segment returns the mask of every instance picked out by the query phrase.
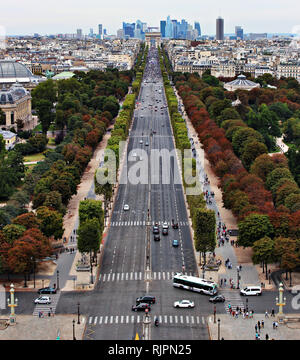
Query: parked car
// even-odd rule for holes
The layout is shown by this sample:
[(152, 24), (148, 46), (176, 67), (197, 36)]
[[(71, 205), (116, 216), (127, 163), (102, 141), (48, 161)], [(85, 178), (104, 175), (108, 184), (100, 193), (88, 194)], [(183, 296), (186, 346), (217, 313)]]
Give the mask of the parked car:
[(194, 308), (194, 302), (189, 300), (180, 300), (182, 301), (178, 301), (174, 302), (174, 307), (177, 308)]
[(225, 297), (222, 295), (217, 295), (215, 296), (210, 298), (209, 301), (210, 302), (214, 303), (223, 302), (225, 301)]
[(240, 294), (244, 296), (260, 296), (262, 294), (262, 290), (260, 286), (248, 286), (241, 290), (240, 289)]
[(34, 300), (34, 303), (37, 304), (51, 304), (51, 300), (49, 296), (42, 296)]
[(147, 308), (149, 312), (150, 311), (151, 311), (150, 305), (147, 303), (140, 303), (137, 305), (132, 305), (132, 311), (136, 311), (134, 312), (141, 311), (145, 311)]
[(153, 304), (156, 302), (156, 298), (154, 296), (148, 295), (144, 295), (146, 296), (142, 296), (136, 299), (136, 304), (142, 303)]
[(38, 290), (38, 294), (56, 294), (56, 292), (57, 292), (55, 288), (47, 287), (43, 288), (42, 288)]

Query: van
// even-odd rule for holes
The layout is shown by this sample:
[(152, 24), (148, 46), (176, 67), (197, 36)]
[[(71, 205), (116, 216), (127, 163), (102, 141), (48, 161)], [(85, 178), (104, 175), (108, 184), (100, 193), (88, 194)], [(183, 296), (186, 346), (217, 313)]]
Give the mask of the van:
[(248, 286), (246, 287), (240, 291), (240, 294), (244, 296), (257, 296), (262, 294), (262, 290), (260, 286)]

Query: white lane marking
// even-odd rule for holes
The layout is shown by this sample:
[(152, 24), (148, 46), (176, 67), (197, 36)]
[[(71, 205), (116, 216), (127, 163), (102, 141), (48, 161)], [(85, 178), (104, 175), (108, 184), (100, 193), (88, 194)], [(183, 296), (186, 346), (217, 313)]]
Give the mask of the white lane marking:
[(180, 316), (180, 322), (183, 323), (183, 316)]
[(114, 323), (113, 322), (113, 316), (111, 316), (110, 319), (110, 324)]
[(109, 272), (107, 279), (107, 281), (110, 281), (110, 274)]
[(115, 275), (115, 273), (113, 273), (112, 276), (112, 281), (114, 281)]
[(119, 281), (119, 275), (121, 274), (117, 273), (117, 281)]
[(105, 282), (106, 276), (106, 274), (104, 274), (103, 277), (103, 282)]
[(203, 316), (202, 317), (202, 323), (205, 324), (205, 320)]
[(98, 317), (96, 316), (94, 320), (94, 324), (96, 325)]
[(131, 323), (134, 323), (134, 315), (132, 315), (131, 318)]
[(170, 314), (170, 321), (171, 325), (173, 321), (172, 319), (172, 316)]
[(129, 316), (127, 314), (126, 319), (126, 323), (130, 322), (129, 321)]
[(176, 314), (175, 318), (175, 322), (177, 325), (178, 321), (178, 318)]
[(120, 320), (121, 324), (123, 324), (123, 320), (124, 316), (121, 316), (121, 322)]
[(131, 272), (130, 276), (130, 280), (133, 280), (133, 272)]
[(92, 322), (92, 319), (94, 318), (90, 317), (89, 318), (89, 324), (93, 323)]
[(103, 317), (102, 315), (99, 319), (99, 324), (102, 324), (103, 318)]
[(106, 316), (104, 322), (106, 325), (108, 321), (108, 316)]
[(188, 325), (189, 323), (189, 316), (186, 316), (186, 321)]
[(164, 281), (165, 279), (165, 272), (162, 272), (163, 278)]
[(126, 273), (126, 277), (125, 275), (126, 280), (128, 280), (128, 273)]
[(116, 316), (116, 320), (115, 321), (117, 325), (118, 323), (118, 316)]

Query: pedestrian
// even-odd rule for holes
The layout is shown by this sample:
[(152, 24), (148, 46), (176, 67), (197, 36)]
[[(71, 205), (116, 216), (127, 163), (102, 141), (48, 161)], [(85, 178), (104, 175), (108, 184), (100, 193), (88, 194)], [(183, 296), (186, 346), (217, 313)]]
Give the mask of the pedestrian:
[(51, 316), (50, 309), (48, 312), (48, 317), (50, 317)]
[(261, 328), (264, 329), (264, 321), (262, 319), (261, 324)]
[(257, 340), (259, 340), (258, 335), (258, 333), (256, 331), (255, 338)]
[(239, 271), (242, 271), (242, 265), (239, 266)]
[(224, 287), (226, 287), (226, 284), (227, 280), (228, 279), (224, 278)]
[(267, 333), (265, 336), (266, 341), (267, 340), (269, 340), (269, 335)]
[(269, 318), (269, 315), (267, 309), (265, 312), (265, 318)]
[(255, 330), (257, 333), (258, 326), (259, 325), (255, 324)]
[(231, 315), (232, 309), (231, 308), (231, 304), (229, 302), (228, 307), (228, 309)]
[(272, 309), (271, 314), (272, 317), (275, 317), (275, 313), (274, 309)]
[(258, 328), (260, 334), (261, 325), (259, 320), (257, 326), (258, 324)]
[(275, 329), (275, 322), (273, 322), (273, 323), (272, 326), (273, 324), (273, 329)]
[(275, 322), (275, 327), (276, 331), (278, 328), (278, 324), (279, 323)]
[(223, 284), (223, 279), (221, 277), (220, 284), (221, 288)]

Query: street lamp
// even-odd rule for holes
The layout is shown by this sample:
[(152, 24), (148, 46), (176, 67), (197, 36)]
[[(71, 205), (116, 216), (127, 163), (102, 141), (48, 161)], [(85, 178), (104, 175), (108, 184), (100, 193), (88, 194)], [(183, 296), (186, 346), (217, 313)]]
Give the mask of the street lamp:
[(78, 301), (77, 305), (78, 309), (77, 308), (78, 312), (77, 310), (78, 315), (78, 319), (77, 324), (80, 324), (80, 304)]
[(216, 306), (214, 306), (214, 323), (216, 323)]
[(240, 275), (239, 274), (239, 269), (237, 269), (237, 289), (241, 288), (239, 286)]
[(279, 308), (278, 316), (282, 316), (283, 314), (283, 308), (286, 304), (286, 299), (287, 298), (283, 297), (284, 290), (283, 285), (284, 284), (280, 283), (279, 288), (279, 297), (276, 297), (276, 306), (280, 307)]
[(15, 289), (14, 291), (14, 286), (15, 285), (11, 284), (10, 295), (10, 299), (7, 299), (8, 307), (12, 308), (11, 309), (10, 318), (9, 316), (10, 324), (13, 325), (16, 323), (15, 307), (18, 306), (18, 299), (15, 299), (14, 296)]
[(56, 289), (59, 290), (59, 270), (57, 270), (57, 285)]
[(34, 257), (31, 257), (31, 259), (33, 262), (33, 269), (34, 283), (34, 289), (35, 287), (35, 261)]
[(91, 276), (90, 274), (91, 280), (91, 284), (93, 284), (93, 266), (91, 256), (90, 259), (90, 264)]
[(24, 275), (24, 283), (23, 287), (26, 288), (27, 288), (27, 277), (25, 272)]
[(220, 340), (220, 324), (221, 320), (219, 318), (218, 320), (218, 340)]
[(73, 340), (76, 340), (75, 335), (75, 321), (73, 318)]

